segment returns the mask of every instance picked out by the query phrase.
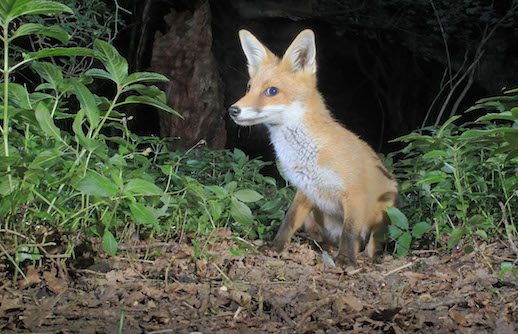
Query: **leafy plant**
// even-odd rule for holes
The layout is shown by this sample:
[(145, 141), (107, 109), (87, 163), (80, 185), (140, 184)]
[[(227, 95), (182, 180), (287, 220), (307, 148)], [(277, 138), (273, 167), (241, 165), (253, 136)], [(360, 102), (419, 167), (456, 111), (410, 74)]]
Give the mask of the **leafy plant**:
[[(64, 256), (72, 255), (73, 246), (82, 235), (98, 237), (105, 252), (114, 255), (120, 242), (135, 236), (166, 239), (186, 234), (205, 234), (221, 226), (227, 226), (244, 235), (252, 237), (266, 237), (281, 218), (292, 192), (288, 189), (277, 189), (275, 180), (258, 172), (266, 163), (248, 159), (242, 151), (211, 151), (200, 147), (186, 152), (170, 152), (165, 141), (152, 137), (140, 137), (132, 133), (127, 126), (131, 120), (124, 112), (126, 106), (145, 104), (179, 116), (177, 112), (165, 104), (165, 93), (149, 83), (167, 80), (163, 75), (147, 72), (129, 73), (127, 61), (107, 41), (95, 40), (93, 48), (75, 47), (51, 47), (29, 52), (13, 47), (19, 37), (29, 35), (42, 35), (66, 41), (69, 37), (68, 33), (56, 25), (49, 30), (43, 23), (37, 27), (30, 23), (15, 25), (24, 15), (70, 13), (72, 9), (62, 4), (50, 1), (9, 0), (0, 3), (0, 22), (4, 49), (2, 93), (2, 147), (0, 151), (0, 220), (3, 226), (0, 240), (14, 243), (13, 261), (18, 262), (46, 255), (45, 240), (69, 243)], [(99, 66), (73, 75), (53, 63), (57, 59), (74, 56), (92, 57)], [(14, 74), (22, 68), (30, 69), (42, 82), (34, 88), (29, 84), (15, 82)], [(101, 81), (107, 88), (101, 96), (95, 92)]]
[(386, 211), (392, 224), (388, 228), (390, 238), (395, 241), (395, 253), (400, 256), (406, 256), (410, 252), (413, 239), (419, 239), (433, 228), (429, 223), (423, 221), (413, 225), (411, 229), (407, 218), (398, 208), (392, 207)]
[[(392, 212), (391, 217), (393, 225), (389, 229), (392, 239), (396, 240), (396, 251), (403, 254), (410, 244), (411, 240), (409, 231), (416, 228), (424, 233), (423, 242), (432, 239), (427, 230), (435, 232), (435, 246), (447, 245), (450, 249), (464, 242), (468, 251), (477, 246), (477, 240), (490, 240), (496, 238), (506, 238), (517, 235), (515, 218), (518, 174), (516, 150), (517, 129), (516, 112), (517, 98), (515, 89), (504, 96), (480, 100), (471, 110), (486, 108), (497, 109), (499, 113), (489, 113), (470, 123), (455, 125), (461, 116), (453, 117), (440, 127), (428, 127), (397, 139), (407, 144), (402, 150), (390, 155), (390, 160), (397, 156), (394, 168), (400, 182), (401, 192), (401, 208), (408, 217), (408, 222)], [(509, 214), (508, 227), (502, 216), (502, 210)], [(465, 238), (472, 241), (465, 243)]]

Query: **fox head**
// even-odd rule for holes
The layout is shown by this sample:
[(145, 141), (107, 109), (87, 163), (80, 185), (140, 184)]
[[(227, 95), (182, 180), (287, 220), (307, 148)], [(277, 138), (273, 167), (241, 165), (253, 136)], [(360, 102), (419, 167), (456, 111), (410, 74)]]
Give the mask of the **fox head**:
[(241, 45), (247, 60), (250, 78), (245, 95), (228, 109), (232, 119), (239, 125), (254, 125), (258, 124), (279, 125), (300, 118), (304, 112), (304, 106), (313, 94), (318, 94), (316, 87), (316, 50), (314, 32), (308, 29), (301, 32), (293, 41), (281, 59), (275, 55), (247, 30), (241, 30), (239, 34)]

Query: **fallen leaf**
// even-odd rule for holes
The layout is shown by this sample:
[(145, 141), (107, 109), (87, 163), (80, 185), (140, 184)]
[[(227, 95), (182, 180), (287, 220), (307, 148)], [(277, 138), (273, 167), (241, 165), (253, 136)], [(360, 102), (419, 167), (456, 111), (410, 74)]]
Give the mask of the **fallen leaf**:
[(462, 326), (467, 326), (468, 324), (468, 322), (465, 316), (459, 311), (454, 308), (452, 308), (448, 311), (448, 315), (458, 324)]
[(124, 274), (124, 272), (117, 270), (112, 270), (108, 272), (107, 272), (105, 277), (108, 282), (108, 283), (113, 284), (123, 283), (126, 282), (126, 278)]
[(362, 302), (357, 298), (354, 296), (350, 294), (349, 293), (346, 297), (345, 295), (345, 303), (351, 307), (354, 311), (358, 312), (362, 310), (364, 306)]
[(419, 296), (419, 300), (422, 302), (428, 302), (433, 300), (433, 297), (428, 293), (424, 293)]
[(26, 277), (25, 279), (23, 278), (18, 281), (19, 284), (22, 289), (28, 287), (35, 285), (40, 283), (41, 281), (38, 270), (33, 267), (28, 267), (25, 275)]
[(67, 287), (66, 282), (63, 280), (55, 277), (51, 272), (46, 271), (44, 272), (43, 273), (43, 277), (45, 281), (47, 284), (48, 289), (54, 293), (55, 294), (59, 294), (63, 292)]

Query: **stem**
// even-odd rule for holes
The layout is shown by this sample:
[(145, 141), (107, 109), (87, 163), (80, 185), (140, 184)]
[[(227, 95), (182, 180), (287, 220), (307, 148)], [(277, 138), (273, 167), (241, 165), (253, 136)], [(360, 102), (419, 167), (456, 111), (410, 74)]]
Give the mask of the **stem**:
[[(8, 28), (9, 22), (4, 22), (6, 23), (2, 26), (3, 32), (3, 37), (2, 37), (4, 49), (3, 60), (3, 100), (4, 103), (3, 108), (3, 131), (2, 131), (4, 147), (4, 155), (6, 158), (9, 157), (9, 142), (8, 135), (9, 131), (8, 98), (8, 90), (9, 72), (8, 49), (9, 43), (8, 32)], [(11, 169), (8, 163), (7, 168), (9, 187), (12, 191), (12, 182)]]
[(116, 105), (118, 99), (122, 92), (122, 88), (118, 83), (117, 85), (117, 91), (115, 96), (112, 101), (110, 106), (108, 109), (100, 122), (97, 127), (91, 138), (96, 138), (100, 131), (103, 127), (104, 124), (108, 118), (111, 112)]

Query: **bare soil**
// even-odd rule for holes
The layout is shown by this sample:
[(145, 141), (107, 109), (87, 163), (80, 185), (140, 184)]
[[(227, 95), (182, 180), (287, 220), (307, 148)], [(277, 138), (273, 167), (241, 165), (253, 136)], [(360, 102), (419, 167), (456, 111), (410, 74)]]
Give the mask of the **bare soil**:
[[(518, 329), (518, 282), (515, 275), (498, 275), (500, 262), (516, 260), (516, 256), (501, 244), (482, 245), (478, 251), (467, 254), (461, 251), (441, 255), (433, 251), (418, 251), (406, 258), (396, 258), (385, 254), (379, 263), (362, 262), (355, 268), (330, 267), (319, 252), (307, 241), (294, 241), (282, 255), (267, 252), (255, 252), (240, 256), (232, 255), (230, 251), (238, 247), (227, 231), (218, 231), (217, 241), (205, 244), (201, 257), (189, 243), (143, 244), (127, 245), (118, 257), (107, 258), (97, 257), (84, 261), (88, 254), (82, 254), (82, 259), (70, 261), (67, 270), (49, 262), (38, 267), (26, 266), (27, 279), (14, 282), (6, 264), (0, 279), (0, 333), (305, 333), (516, 333)], [(90, 264), (81, 269), (81, 262)]]

